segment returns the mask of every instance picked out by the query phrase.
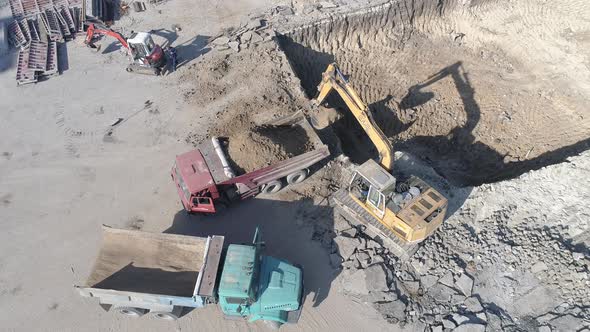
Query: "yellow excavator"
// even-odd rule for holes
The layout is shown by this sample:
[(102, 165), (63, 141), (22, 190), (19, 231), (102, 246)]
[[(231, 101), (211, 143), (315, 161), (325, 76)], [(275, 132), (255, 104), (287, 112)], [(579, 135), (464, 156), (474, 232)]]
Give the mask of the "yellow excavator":
[[(349, 223), (363, 228), (364, 232), (388, 248), (403, 261), (409, 259), (418, 248), (418, 243), (432, 234), (442, 223), (445, 217), (448, 200), (430, 185), (415, 176), (404, 176), (405, 180), (398, 182), (392, 174), (394, 160), (393, 146), (376, 123), (368, 106), (364, 103), (345, 78), (335, 63), (331, 63), (323, 74), (315, 101), (315, 105), (321, 105), (332, 91), (336, 91), (364, 130), (379, 152), (378, 162), (371, 159), (356, 167), (347, 186), (342, 188), (333, 195), (331, 200), (340, 213)], [(310, 119), (317, 128), (325, 125), (325, 120), (333, 121), (335, 117), (319, 113)]]

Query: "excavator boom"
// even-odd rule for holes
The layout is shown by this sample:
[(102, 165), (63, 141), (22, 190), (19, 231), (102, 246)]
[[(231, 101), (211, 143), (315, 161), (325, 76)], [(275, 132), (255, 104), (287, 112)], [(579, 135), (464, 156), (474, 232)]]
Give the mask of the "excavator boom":
[(378, 126), (375, 121), (370, 110), (347, 81), (339, 69), (336, 63), (331, 63), (322, 76), (322, 80), (318, 88), (318, 95), (315, 100), (318, 105), (322, 103), (333, 89), (338, 93), (358, 122), (367, 134), (377, 149), (380, 157), (379, 164), (390, 173), (393, 167), (393, 148), (388, 139)]

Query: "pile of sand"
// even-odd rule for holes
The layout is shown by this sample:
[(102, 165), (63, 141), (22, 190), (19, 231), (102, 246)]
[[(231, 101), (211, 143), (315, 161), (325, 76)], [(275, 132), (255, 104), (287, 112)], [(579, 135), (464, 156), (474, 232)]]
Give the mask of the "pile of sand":
[(233, 169), (239, 174), (253, 171), (287, 159), (306, 152), (312, 150), (313, 146), (309, 140), (309, 138), (304, 129), (300, 127), (282, 126), (264, 126), (260, 127), (256, 127), (249, 131), (241, 132), (233, 135), (228, 138), (227, 149), (229, 160)]

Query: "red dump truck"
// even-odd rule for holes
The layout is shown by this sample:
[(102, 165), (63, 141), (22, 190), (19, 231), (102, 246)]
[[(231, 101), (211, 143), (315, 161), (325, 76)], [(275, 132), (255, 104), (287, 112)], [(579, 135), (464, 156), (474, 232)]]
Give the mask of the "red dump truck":
[(266, 193), (276, 193), (286, 184), (300, 183), (306, 178), (309, 172), (308, 168), (330, 155), (329, 149), (321, 140), (301, 111), (263, 125), (287, 130), (296, 127), (301, 135), (306, 135), (307, 147), (305, 152), (252, 171), (237, 173), (235, 168), (239, 169), (241, 165), (231, 165), (233, 159), (223, 141), (217, 137), (213, 137), (198, 145), (196, 149), (177, 156), (176, 161), (171, 171), (172, 178), (176, 185), (182, 203), (186, 211), (190, 213), (214, 213), (219, 204), (227, 205), (228, 203), (254, 196), (261, 192)]

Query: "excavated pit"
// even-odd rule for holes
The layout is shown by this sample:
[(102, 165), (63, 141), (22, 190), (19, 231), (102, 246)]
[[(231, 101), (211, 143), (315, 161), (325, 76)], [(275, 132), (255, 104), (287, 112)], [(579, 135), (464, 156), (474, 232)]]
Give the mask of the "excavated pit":
[[(475, 185), (515, 177), (530, 170), (560, 162), (589, 148), (590, 122), (585, 114), (590, 88), (580, 80), (590, 76), (588, 66), (572, 57), (562, 59), (561, 48), (567, 42), (584, 54), (580, 40), (565, 37), (561, 31), (556, 31), (556, 20), (570, 18), (549, 7), (531, 11), (527, 0), (508, 11), (491, 1), (464, 2), (419, 0), (391, 2), (344, 15), (338, 15), (280, 34), (278, 40), (308, 97), (314, 98), (323, 72), (329, 63), (336, 61), (353, 86), (373, 112), (381, 128), (392, 141), (396, 149), (408, 151), (431, 163), (436, 170), (456, 185)], [(329, 105), (343, 110), (348, 115), (332, 126), (341, 138), (343, 151), (356, 163), (376, 157), (375, 149), (360, 127), (344, 108), (343, 102), (334, 94), (327, 99)], [(488, 26), (505, 26), (509, 19), (512, 25), (505, 32), (491, 31)], [(531, 27), (531, 19), (539, 22)]]

